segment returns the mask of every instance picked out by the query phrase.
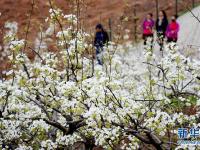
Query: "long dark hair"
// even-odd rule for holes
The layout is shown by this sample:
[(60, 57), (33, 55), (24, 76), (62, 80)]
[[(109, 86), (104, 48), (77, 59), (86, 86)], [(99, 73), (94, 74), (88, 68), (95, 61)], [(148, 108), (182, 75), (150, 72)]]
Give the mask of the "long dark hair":
[(162, 12), (164, 17), (164, 20), (168, 20), (166, 12), (163, 10), (159, 11)]
[(97, 28), (102, 30), (102, 32), (104, 32), (104, 28), (102, 24), (97, 24), (96, 26), (96, 30)]

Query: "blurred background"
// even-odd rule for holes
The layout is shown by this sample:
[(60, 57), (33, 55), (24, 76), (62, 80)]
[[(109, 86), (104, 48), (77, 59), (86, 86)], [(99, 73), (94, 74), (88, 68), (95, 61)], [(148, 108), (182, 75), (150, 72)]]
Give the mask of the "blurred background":
[[(127, 40), (134, 42), (139, 42), (142, 36), (141, 31), (141, 25), (147, 13), (153, 13), (155, 19), (157, 18), (157, 14), (159, 10), (166, 10), (168, 17), (175, 14), (181, 15), (188, 11), (188, 8), (194, 8), (200, 4), (200, 0), (51, 0), (55, 8), (60, 8), (64, 14), (75, 14), (78, 16), (80, 27), (85, 31), (93, 35), (95, 34), (95, 28), (96, 24), (100, 23), (104, 25), (105, 29), (108, 31), (110, 39), (113, 41), (116, 35), (124, 35), (124, 32), (127, 32), (129, 36)], [(29, 42), (29, 46), (33, 47), (36, 39), (41, 31), (47, 30), (48, 26), (45, 20), (49, 15), (49, 8), (50, 10), (49, 0), (0, 0), (0, 41), (0, 45), (3, 45), (3, 37), (6, 32), (4, 26), (7, 21), (12, 22), (17, 22), (18, 32), (18, 38), (25, 39), (27, 32), (27, 25), (29, 27), (27, 40), (32, 42)], [(32, 58), (34, 56), (31, 51), (27, 51), (28, 55)], [(3, 68), (7, 68), (9, 66), (1, 65), (0, 70)], [(57, 49), (53, 46), (48, 49), (55, 50)], [(2, 62), (5, 60), (4, 57), (0, 57)], [(0, 52), (4, 50), (1, 47)]]
[[(187, 7), (194, 7), (199, 4), (200, 0), (138, 0), (55, 0), (54, 3), (57, 7), (63, 10), (65, 14), (70, 13), (75, 13), (74, 7), (78, 2), (80, 7), (79, 18), (81, 21), (82, 28), (89, 32), (94, 32), (95, 25), (98, 23), (102, 23), (109, 32), (110, 29), (114, 33), (119, 32), (118, 26), (120, 25), (121, 30), (125, 29), (129, 29), (133, 40), (136, 40), (140, 38), (140, 34), (141, 28), (140, 29), (141, 22), (144, 18), (146, 14), (150, 12), (154, 14), (155, 19), (158, 11), (159, 10), (166, 10), (169, 16), (177, 13), (180, 15), (187, 11)], [(23, 36), (23, 32), (27, 24), (31, 7), (32, 0), (0, 0), (0, 10), (1, 14), (0, 19), (0, 27), (3, 27), (6, 21), (14, 21), (18, 22), (19, 35)], [(48, 0), (35, 0), (34, 9), (33, 14), (31, 18), (31, 26), (30, 26), (32, 33), (30, 38), (34, 38), (39, 30), (45, 26), (45, 19), (48, 15), (48, 12), (50, 8)], [(0, 34), (0, 43), (2, 43), (2, 34)]]

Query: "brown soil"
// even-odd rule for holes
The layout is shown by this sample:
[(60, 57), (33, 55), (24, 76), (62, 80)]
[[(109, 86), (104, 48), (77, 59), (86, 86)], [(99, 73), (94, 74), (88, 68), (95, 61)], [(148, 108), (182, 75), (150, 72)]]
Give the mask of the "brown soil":
[[(117, 25), (122, 23), (121, 21), (124, 17), (128, 16), (128, 21), (125, 23), (123, 23), (123, 28), (127, 28), (133, 31), (134, 25), (133, 19), (134, 15), (133, 10), (134, 6), (136, 6), (136, 13), (138, 20), (137, 24), (140, 25), (145, 15), (149, 12), (153, 12), (156, 17), (156, 5), (154, 1), (146, 0), (80, 0), (85, 2), (81, 5), (82, 9), (80, 15), (82, 22), (83, 27), (89, 32), (92, 33), (94, 32), (94, 26), (98, 23), (103, 23), (106, 28), (108, 28), (108, 19), (111, 18), (112, 22), (112, 26), (113, 32), (117, 32)], [(0, 19), (0, 46), (3, 42), (2, 38), (4, 34), (3, 28), (6, 21), (15, 21), (19, 23), (19, 37), (24, 38), (26, 34), (25, 30), (27, 26), (29, 19), (29, 15), (30, 13), (32, 0), (0, 0), (0, 10), (1, 14)], [(28, 40), (34, 42), (39, 30), (45, 27), (45, 19), (48, 15), (49, 8), (50, 8), (48, 0), (35, 0), (35, 5), (32, 17), (31, 18), (30, 32), (28, 34)], [(165, 9), (169, 15), (174, 14), (175, 10), (175, 3), (174, 5), (175, 0), (159, 0), (159, 9)], [(63, 10), (66, 14), (72, 12), (72, 4), (73, 0), (54, 0), (55, 5)], [(186, 10), (186, 7), (191, 6), (192, 0), (182, 0), (179, 4), (179, 11)], [(0, 70), (5, 67), (1, 63)], [(139, 33), (140, 29), (138, 26), (137, 30)], [(200, 2), (200, 0), (196, 0), (196, 3)]]
[[(88, 29), (93, 29), (95, 24), (102, 22), (106, 27), (109, 17), (114, 21), (119, 23), (120, 18), (124, 16), (129, 16), (131, 21), (131, 16), (133, 16), (133, 8), (136, 4), (137, 16), (142, 20), (147, 12), (153, 12), (155, 17), (156, 13), (156, 5), (154, 1), (146, 0), (83, 0), (84, 4), (81, 14), (81, 16), (84, 20), (84, 26)], [(29, 15), (31, 8), (31, 4), (32, 0), (0, 0), (0, 11), (2, 14), (0, 18), (0, 27), (2, 27), (6, 21), (15, 21), (19, 23), (19, 26), (21, 35), (25, 35), (24, 30), (28, 22)], [(48, 12), (49, 8), (48, 0), (35, 0), (35, 4), (34, 11), (31, 22), (31, 33), (28, 37), (35, 37), (40, 25), (44, 23), (44, 19), (48, 16)], [(159, 8), (167, 11), (170, 15), (175, 13), (175, 7), (174, 0), (159, 0)], [(71, 12), (70, 8), (72, 2), (65, 0), (55, 0), (55, 5), (60, 8), (66, 13)], [(191, 5), (192, 0), (182, 0), (178, 5), (180, 11), (186, 10), (187, 7)], [(200, 2), (200, 0), (196, 0), (196, 3)]]

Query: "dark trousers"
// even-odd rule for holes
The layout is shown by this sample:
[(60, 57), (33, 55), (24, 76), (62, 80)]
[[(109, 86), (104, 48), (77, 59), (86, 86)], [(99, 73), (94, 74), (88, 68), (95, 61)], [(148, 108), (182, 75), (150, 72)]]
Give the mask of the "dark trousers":
[(169, 38), (168, 36), (167, 41), (168, 43), (173, 42), (175, 42), (176, 43), (178, 39), (176, 38)]
[(97, 46), (95, 47), (96, 51), (96, 58), (98, 62), (99, 65), (103, 65), (103, 46)]
[(160, 50), (163, 50), (164, 44), (165, 34), (163, 32), (159, 32), (157, 33), (158, 43), (160, 47)]
[(153, 48), (153, 34), (149, 34), (147, 35), (143, 34), (144, 45), (147, 45), (147, 39), (150, 38), (151, 38), (151, 48)]

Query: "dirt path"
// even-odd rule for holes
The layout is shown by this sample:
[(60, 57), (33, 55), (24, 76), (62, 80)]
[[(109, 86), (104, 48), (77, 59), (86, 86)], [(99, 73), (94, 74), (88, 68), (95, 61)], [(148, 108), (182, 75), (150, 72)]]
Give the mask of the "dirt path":
[[(178, 20), (180, 24), (180, 28), (179, 39), (178, 44), (179, 42), (180, 46), (185, 46), (192, 45), (194, 47), (200, 47), (200, 22), (196, 21), (198, 20), (194, 18), (190, 12), (187, 13), (179, 18)], [(197, 16), (199, 16), (200, 14), (200, 6), (196, 8), (191, 11)]]

